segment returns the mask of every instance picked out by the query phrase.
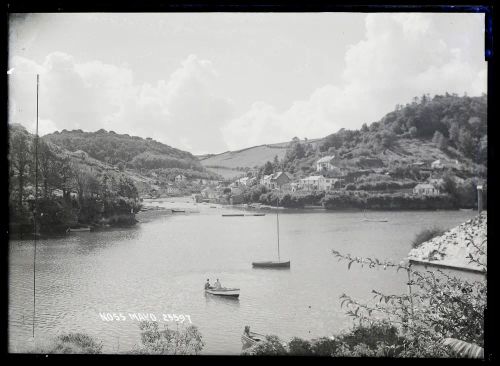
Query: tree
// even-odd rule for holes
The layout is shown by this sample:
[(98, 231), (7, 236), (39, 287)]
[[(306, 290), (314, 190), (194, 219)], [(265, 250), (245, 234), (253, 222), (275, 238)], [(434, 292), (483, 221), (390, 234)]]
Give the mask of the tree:
[(446, 150), (448, 143), (447, 139), (445, 137), (441, 132), (437, 131), (434, 134), (432, 141), (442, 150)]
[(13, 174), (17, 179), (18, 203), (20, 209), (23, 204), (25, 186), (26, 186), (28, 171), (31, 159), (31, 151), (28, 134), (24, 132), (16, 132), (12, 132), (10, 144), (9, 158), (13, 173)]
[(267, 161), (264, 166), (263, 174), (265, 175), (269, 175), (273, 173), (273, 164), (269, 161)]
[(459, 141), (459, 150), (466, 156), (470, 158), (474, 157), (475, 144), (471, 134), (467, 129), (463, 128), (461, 128), (459, 134), (458, 143)]
[(458, 123), (454, 122), (456, 123), (452, 123), (449, 129), (449, 138), (452, 143), (453, 141), (453, 144), (457, 145), (459, 141), (460, 129)]
[(381, 134), (381, 145), (385, 148), (389, 148), (393, 146), (396, 140), (396, 135), (392, 132), (393, 131), (383, 130)]

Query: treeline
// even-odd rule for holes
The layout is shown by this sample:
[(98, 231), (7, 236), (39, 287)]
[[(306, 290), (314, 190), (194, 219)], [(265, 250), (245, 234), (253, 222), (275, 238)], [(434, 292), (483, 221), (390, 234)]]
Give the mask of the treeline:
[[(289, 144), (284, 159), (266, 162), (261, 168), (261, 175), (283, 170), (298, 176), (310, 174), (314, 169), (314, 162), (324, 154), (334, 155), (345, 162), (350, 159), (360, 159), (378, 156), (383, 158), (381, 162), (382, 166), (390, 164), (391, 160), (385, 161), (382, 154), (388, 149), (395, 149), (400, 150), (404, 153), (405, 144), (409, 141), (417, 139), (432, 143), (439, 149), (446, 153), (450, 158), (462, 160), (466, 158), (482, 166), (487, 166), (487, 99), (486, 95), (479, 97), (460, 96), (446, 93), (442, 95), (415, 97), (412, 102), (405, 105), (397, 105), (394, 111), (390, 112), (379, 121), (364, 125), (358, 130), (341, 129), (317, 142), (312, 143), (307, 140), (301, 141), (295, 136)], [(348, 166), (356, 165), (361, 168), (361, 161), (352, 161)], [(406, 142), (400, 145), (401, 140)]]
[(160, 168), (186, 168), (198, 170), (203, 170), (198, 160), (191, 153), (176, 149), (149, 138), (145, 139), (135, 136), (130, 136), (127, 134), (117, 134), (113, 131), (107, 131), (102, 129), (95, 132), (84, 132), (80, 130), (69, 131), (65, 130), (44, 136), (43, 138), (70, 151), (75, 151), (80, 150), (84, 151), (94, 158), (112, 165), (117, 165), (122, 164), (131, 168), (137, 168), (143, 166), (151, 169)]
[[(18, 124), (9, 128), (9, 208), (10, 234), (32, 234), (34, 230), (33, 221), (36, 216), (37, 232), (44, 233), (56, 233), (65, 231), (69, 227), (80, 225), (128, 225), (136, 223), (134, 214), (140, 209), (138, 192), (133, 182), (125, 175), (109, 170), (100, 169), (86, 165), (71, 157), (42, 139), (39, 139), (37, 148), (34, 137)], [(34, 191), (38, 182), (38, 192)]]
[[(244, 203), (259, 203), (272, 206), (278, 205), (287, 208), (302, 208), (307, 205), (321, 205), (330, 210), (359, 209), (390, 210), (425, 210), (444, 209), (477, 208), (477, 190), (476, 185), (471, 179), (459, 185), (450, 178), (446, 178), (443, 184), (443, 193), (435, 196), (416, 195), (411, 193), (396, 192), (392, 193), (358, 190), (359, 191), (340, 190), (325, 192), (324, 191), (282, 192), (274, 190), (270, 191), (261, 184), (244, 190), (242, 197)], [(486, 202), (486, 190), (483, 190), (483, 208), (487, 209)]]
[(405, 105), (397, 105), (394, 111), (389, 113), (378, 122), (374, 122), (369, 125), (363, 124), (360, 130), (342, 130), (326, 137), (319, 147), (322, 152), (331, 152), (335, 151), (341, 154), (354, 150), (360, 155), (365, 155), (375, 152), (380, 152), (395, 145), (400, 138), (418, 138), (434, 142), (440, 149), (446, 151), (448, 147), (452, 147), (475, 162), (486, 166), (487, 154), (487, 99), (486, 95), (479, 97), (460, 96), (446, 93), (445, 95), (437, 95), (432, 98), (428, 95), (414, 98), (412, 102)]

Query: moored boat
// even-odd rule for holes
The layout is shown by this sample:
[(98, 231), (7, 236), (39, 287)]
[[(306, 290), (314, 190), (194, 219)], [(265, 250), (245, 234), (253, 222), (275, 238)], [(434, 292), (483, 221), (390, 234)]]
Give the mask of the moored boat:
[(244, 350), (251, 347), (255, 345), (259, 342), (265, 340), (265, 336), (261, 334), (253, 332), (251, 332), (249, 326), (246, 326), (243, 335), (242, 334), (241, 339), (243, 346), (243, 350)]
[(238, 298), (240, 293), (240, 289), (236, 288), (226, 288), (222, 287), (224, 288), (215, 289), (211, 288), (207, 289), (205, 289), (205, 293), (206, 293), (218, 296), (234, 298)]
[(258, 261), (256, 262), (252, 262), (252, 266), (254, 267), (261, 268), (290, 268), (290, 261)]
[[(252, 267), (257, 268), (274, 268), (283, 269), (290, 268), (290, 261), (281, 261), (280, 258), (280, 252), (279, 229), (279, 220), (278, 209), (276, 212), (277, 234), (277, 248), (278, 260), (276, 261), (260, 261), (252, 262)], [(277, 201), (276, 208), (278, 208), (278, 199)]]
[(83, 227), (79, 228), (69, 228), (68, 227), (67, 232), (84, 232), (91, 231), (91, 228), (89, 227)]

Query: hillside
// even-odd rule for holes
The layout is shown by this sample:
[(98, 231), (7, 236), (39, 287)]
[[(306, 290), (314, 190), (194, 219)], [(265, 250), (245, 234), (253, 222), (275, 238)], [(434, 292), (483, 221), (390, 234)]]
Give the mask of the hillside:
[(16, 235), (32, 234), (34, 226), (30, 223), (33, 213), (33, 199), (38, 191), (38, 231), (42, 233), (64, 233), (68, 228), (81, 225), (94, 227), (134, 225), (136, 221), (134, 215), (140, 208), (138, 185), (134, 181), (135, 175), (119, 169), (99, 160), (93, 158), (81, 150), (71, 151), (41, 139), (35, 145), (36, 137), (19, 124), (9, 125), (9, 221), (11, 232)]
[[(272, 169), (288, 171), (298, 178), (312, 174), (315, 169), (315, 162), (324, 155), (336, 155), (335, 165), (349, 171), (363, 169), (394, 169), (399, 167), (424, 166), (429, 167), (434, 160), (457, 161), (461, 164), (456, 171), (461, 177), (485, 176), (487, 159), (487, 95), (479, 97), (460, 96), (453, 94), (415, 97), (412, 102), (398, 106), (379, 121), (364, 125), (358, 130), (348, 130), (344, 129), (320, 139), (305, 141), (295, 140), (271, 145), (264, 145), (222, 154), (200, 157), (201, 164), (209, 169), (234, 176), (243, 174), (246, 169), (258, 167), (263, 169), (265, 163), (272, 164)], [(266, 170), (269, 174), (270, 165)]]
[[(214, 154), (199, 156), (200, 163), (207, 169), (213, 172), (221, 175), (228, 179), (243, 174), (245, 169), (260, 167), (264, 162), (273, 160), (276, 155), (279, 160), (284, 159), (289, 143), (285, 142), (283, 143), (269, 144), (256, 146), (234, 151), (229, 151), (219, 154)], [(310, 143), (314, 143), (318, 140), (309, 140)]]
[(135, 136), (130, 136), (127, 134), (117, 134), (112, 131), (101, 130), (94, 132), (84, 132), (80, 130), (69, 131), (65, 130), (43, 136), (43, 139), (73, 152), (80, 150), (85, 152), (91, 157), (114, 166), (123, 166), (133, 169), (139, 169), (143, 168), (148, 169), (173, 168), (203, 170), (199, 162), (191, 153), (176, 149), (149, 138), (145, 139)]

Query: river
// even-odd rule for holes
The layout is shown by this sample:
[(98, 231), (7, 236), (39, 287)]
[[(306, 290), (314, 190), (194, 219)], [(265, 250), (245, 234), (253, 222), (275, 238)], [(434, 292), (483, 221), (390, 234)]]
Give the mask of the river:
[[(277, 335), (285, 341), (294, 336), (308, 339), (331, 335), (352, 325), (352, 321), (340, 307), (339, 296), (345, 293), (358, 299), (369, 301), (372, 297), (371, 290), (375, 289), (390, 293), (406, 292), (406, 274), (400, 271), (362, 268), (354, 264), (349, 271), (345, 262), (338, 262), (331, 253), (332, 249), (358, 256), (386, 259), (398, 262), (404, 259), (411, 248), (411, 239), (422, 229), (437, 226), (447, 229), (459, 224), (474, 216), (472, 211), (428, 211), (368, 212), (367, 218), (385, 218), (389, 222), (366, 222), (363, 213), (316, 210), (279, 210), (281, 260), (291, 260), (290, 270), (252, 269), (252, 260), (277, 260), (276, 210), (261, 210), (266, 216), (222, 217), (222, 213), (234, 213), (243, 210), (217, 205), (193, 203), (190, 198), (175, 198), (152, 203), (158, 206), (183, 208), (198, 212), (169, 214), (141, 213), (136, 216), (140, 222), (135, 228), (75, 233), (62, 238), (39, 240), (37, 246), (36, 279), (36, 336), (45, 339), (63, 332), (83, 332), (102, 339), (105, 353), (126, 352), (141, 343), (138, 322), (128, 316), (133, 313), (149, 313), (161, 319), (164, 314), (189, 315), (193, 325), (198, 327), (205, 343), (202, 354), (241, 354), (241, 333), (247, 324), (253, 332)], [(11, 240), (9, 246), (9, 352), (24, 352), (32, 336), (33, 284), (33, 240)], [(241, 294), (237, 301), (204, 294), (203, 287), (207, 277), (213, 282), (219, 278), (223, 286), (241, 288)], [(127, 320), (104, 321), (99, 313), (122, 313)]]

